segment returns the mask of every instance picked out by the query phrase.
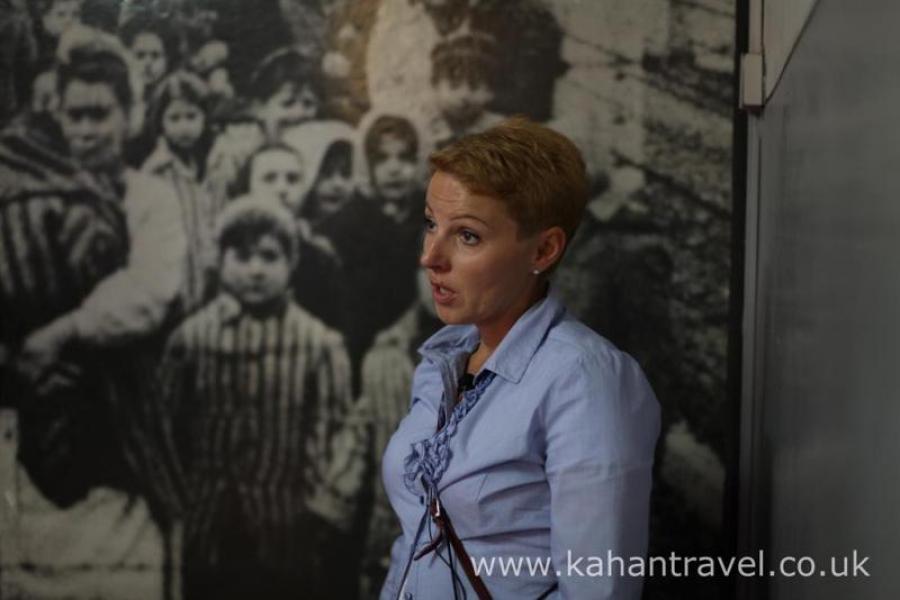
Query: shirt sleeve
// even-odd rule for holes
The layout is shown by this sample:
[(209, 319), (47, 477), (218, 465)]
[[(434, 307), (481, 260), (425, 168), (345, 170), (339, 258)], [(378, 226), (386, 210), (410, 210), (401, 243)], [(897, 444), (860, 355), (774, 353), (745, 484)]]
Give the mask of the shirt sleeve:
[[(554, 566), (559, 573), (559, 590), (561, 598), (636, 599), (641, 597), (642, 578), (628, 576), (629, 557), (644, 559), (647, 548), (649, 511), (653, 457), (660, 426), (658, 402), (638, 365), (626, 355), (583, 356), (551, 389), (546, 415), (547, 427), (546, 470), (551, 493), (551, 548)], [(602, 575), (598, 576), (598, 557), (602, 562)], [(609, 557), (621, 557), (621, 562)]]
[(176, 296), (181, 285), (186, 261), (187, 242), (177, 197), (174, 190), (159, 178), (144, 175), (128, 179), (125, 206), (130, 246), (127, 264), (99, 283), (72, 315), (79, 340), (101, 346), (115, 345), (152, 332), (161, 324), (172, 301)]

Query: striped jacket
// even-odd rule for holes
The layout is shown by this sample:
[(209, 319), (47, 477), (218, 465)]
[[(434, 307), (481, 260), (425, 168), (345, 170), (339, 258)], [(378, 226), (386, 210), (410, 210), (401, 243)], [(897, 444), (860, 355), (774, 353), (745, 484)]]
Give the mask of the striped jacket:
[(123, 210), (113, 194), (77, 168), (69, 158), (56, 149), (60, 142), (40, 123), (14, 123), (0, 134), (0, 310), (3, 320), (0, 342), (11, 351), (27, 335), (42, 325), (76, 307), (99, 281), (125, 263), (128, 252), (128, 235)]
[[(270, 564), (288, 564), (303, 544), (296, 531), (313, 498), (331, 497), (339, 504), (339, 494), (330, 493), (336, 473), (335, 460), (344, 460), (347, 454), (335, 451), (336, 431), (343, 428), (352, 404), (349, 362), (340, 336), (289, 300), (280, 312), (262, 318), (246, 313), (234, 298), (224, 293), (188, 319), (170, 336), (160, 369), (161, 400), (169, 416), (168, 432), (175, 439), (180, 455), (178, 462), (190, 492), (185, 505), (186, 544), (194, 557), (206, 548), (212, 562), (218, 535), (212, 526), (223, 507), (237, 503), (241, 516), (257, 537), (256, 558)], [(328, 506), (336, 515), (342, 507)]]

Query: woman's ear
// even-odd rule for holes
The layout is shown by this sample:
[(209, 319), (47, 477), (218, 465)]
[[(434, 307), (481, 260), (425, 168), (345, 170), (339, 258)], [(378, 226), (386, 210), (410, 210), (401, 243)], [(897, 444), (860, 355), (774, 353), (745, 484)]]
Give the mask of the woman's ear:
[(566, 235), (562, 228), (558, 226), (543, 230), (538, 233), (537, 245), (532, 269), (541, 273), (545, 272), (559, 261), (565, 249), (567, 241)]

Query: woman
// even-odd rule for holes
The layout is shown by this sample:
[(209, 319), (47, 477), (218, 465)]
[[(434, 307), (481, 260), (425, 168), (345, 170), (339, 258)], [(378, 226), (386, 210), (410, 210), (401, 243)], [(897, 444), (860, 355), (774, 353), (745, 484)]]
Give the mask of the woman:
[[(51, 142), (53, 148), (66, 148), (65, 157), (30, 145), (43, 159), (25, 154), (17, 186), (39, 183), (32, 201), (9, 214), (32, 220), (2, 223), (2, 232), (28, 231), (31, 248), (16, 246), (17, 254), (35, 271), (23, 279), (21, 270), (10, 271), (36, 292), (24, 294), (30, 308), (7, 319), (18, 324), (32, 313), (40, 321), (17, 346), (13, 365), (25, 386), (18, 412), (19, 459), (28, 472), (16, 496), (24, 501), (15, 526), (24, 541), (37, 534), (40, 545), (22, 544), (29, 554), (9, 558), (10, 564), (90, 566), (105, 577), (65, 578), (58, 590), (35, 570), (17, 569), (9, 584), (27, 596), (166, 597), (169, 577), (161, 569), (171, 567), (170, 516), (178, 511), (180, 492), (163, 461), (165, 440), (156, 430), (156, 409), (148, 393), (158, 340), (179, 290), (187, 246), (176, 194), (163, 180), (124, 167), (122, 156), (138, 97), (124, 49), (113, 37), (87, 28), (69, 30), (62, 38), (56, 82), (60, 108), (56, 114), (62, 139)], [(0, 289), (11, 289), (7, 281), (0, 281)]]
[[(569, 315), (548, 285), (548, 277), (560, 259), (583, 213), (587, 192), (584, 163), (576, 147), (562, 135), (518, 117), (480, 134), (467, 136), (431, 156), (432, 177), (427, 194), (422, 264), (428, 273), (439, 318), (448, 325), (420, 346), (423, 358), (414, 375), (411, 408), (387, 446), (383, 460), (383, 479), (404, 533), (392, 547), (392, 564), (380, 597), (631, 598), (639, 598), (642, 580), (619, 573), (615, 563), (597, 577), (597, 565), (584, 573), (592, 558), (643, 556), (646, 550), (651, 469), (659, 425), (659, 406), (637, 363)], [(543, 572), (475, 574), (470, 563), (528, 559), (549, 565)]]

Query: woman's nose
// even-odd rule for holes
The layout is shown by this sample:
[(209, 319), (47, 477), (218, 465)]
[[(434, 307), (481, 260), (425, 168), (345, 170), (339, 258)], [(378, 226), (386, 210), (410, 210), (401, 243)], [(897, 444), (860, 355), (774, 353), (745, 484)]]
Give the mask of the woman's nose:
[(423, 241), (423, 247), (420, 259), (420, 266), (426, 269), (437, 270), (444, 270), (448, 267), (448, 262), (446, 254), (443, 250), (439, 240), (436, 239), (432, 236), (426, 235)]

